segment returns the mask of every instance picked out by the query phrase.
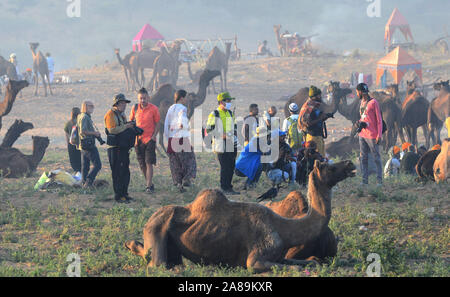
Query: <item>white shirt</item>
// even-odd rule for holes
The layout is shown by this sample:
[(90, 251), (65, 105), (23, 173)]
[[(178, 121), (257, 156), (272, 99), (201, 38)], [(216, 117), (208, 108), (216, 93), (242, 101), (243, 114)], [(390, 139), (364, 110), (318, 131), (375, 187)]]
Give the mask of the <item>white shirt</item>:
[(399, 160), (395, 158), (392, 158), (387, 161), (387, 162), (384, 169), (384, 173), (385, 177), (391, 176), (395, 176), (399, 174), (400, 168), (400, 164)]
[(169, 109), (166, 116), (165, 120), (164, 129), (164, 135), (166, 138), (179, 138), (190, 137), (189, 124), (189, 120), (187, 116), (187, 107), (182, 104), (173, 104)]
[(291, 122), (287, 119), (291, 118), (294, 122), (294, 123), (298, 122), (298, 118), (299, 116), (298, 114), (294, 114), (284, 120), (282, 128), (282, 131), (287, 132), (288, 132), (289, 128), (291, 124)]

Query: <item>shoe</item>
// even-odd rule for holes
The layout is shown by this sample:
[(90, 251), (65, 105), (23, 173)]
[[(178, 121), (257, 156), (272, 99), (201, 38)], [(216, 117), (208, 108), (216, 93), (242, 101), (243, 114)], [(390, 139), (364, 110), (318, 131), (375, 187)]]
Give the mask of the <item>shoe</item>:
[(154, 185), (151, 186), (146, 188), (145, 192), (149, 194), (150, 194), (154, 193), (154, 189), (155, 191), (154, 186)]
[(131, 202), (125, 197), (121, 197), (118, 199), (116, 199), (116, 202), (120, 203), (124, 203), (127, 204)]
[(240, 192), (234, 191), (233, 189), (229, 189), (227, 190), (223, 190), (224, 193), (230, 195), (240, 195)]
[(131, 197), (127, 194), (126, 193), (125, 197), (129, 202), (130, 200), (130, 202), (135, 200), (135, 199)]
[(182, 193), (186, 192), (186, 190), (183, 186), (182, 184), (178, 184), (177, 187), (180, 193)]
[(186, 187), (190, 187), (192, 185), (190, 181), (188, 180), (187, 180), (183, 182), (182, 186)]

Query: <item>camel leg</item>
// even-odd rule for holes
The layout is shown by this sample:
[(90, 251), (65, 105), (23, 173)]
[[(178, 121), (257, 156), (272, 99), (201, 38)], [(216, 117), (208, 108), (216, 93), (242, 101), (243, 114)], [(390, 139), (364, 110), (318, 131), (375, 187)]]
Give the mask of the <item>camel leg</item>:
[(34, 95), (37, 96), (38, 94), (38, 89), (39, 77), (37, 73), (35, 71), (35, 80), (34, 78), (35, 84), (35, 91)]
[(141, 87), (144, 87), (145, 85), (145, 79), (144, 72), (144, 68), (142, 68), (141, 71)]
[[(427, 149), (430, 145), (430, 137), (427, 126), (426, 124), (422, 126), (422, 129), (425, 139)], [(417, 135), (416, 137), (416, 145), (417, 143)]]
[(403, 132), (403, 130), (400, 124), (397, 121), (396, 126), (396, 128), (401, 141), (401, 143), (404, 143), (405, 142), (405, 138)]
[(44, 92), (45, 95), (43, 96), (47, 97), (47, 86), (45, 80), (45, 74), (42, 74), (41, 72), (42, 82), (43, 80)]
[(224, 85), (225, 91), (228, 91), (227, 84), (227, 69), (225, 69), (224, 72)]
[(126, 78), (127, 90), (128, 91), (130, 91), (129, 80), (128, 75), (128, 71), (126, 67), (123, 67), (124, 73)]
[(224, 92), (224, 84), (222, 72), (221, 70), (220, 80), (221, 84), (221, 92)]
[(214, 80), (216, 79), (212, 79), (211, 82), (212, 89), (214, 94), (217, 94), (215, 87), (215, 85)]

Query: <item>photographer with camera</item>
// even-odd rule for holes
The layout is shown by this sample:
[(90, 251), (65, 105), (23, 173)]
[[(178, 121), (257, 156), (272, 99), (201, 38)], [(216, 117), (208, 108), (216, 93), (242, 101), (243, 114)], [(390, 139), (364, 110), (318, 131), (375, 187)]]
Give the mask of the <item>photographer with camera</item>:
[(312, 141), (316, 143), (318, 152), (323, 156), (325, 156), (325, 151), (324, 140), (327, 136), (327, 131), (325, 121), (330, 118), (335, 116), (331, 113), (323, 113), (320, 109), (321, 104), (322, 100), (321, 90), (315, 86), (311, 86), (309, 90), (309, 96), (308, 100), (304, 103), (300, 111), (298, 119), (298, 129), (303, 132), (306, 137), (305, 142)]
[(133, 136), (135, 140), (135, 132), (131, 133), (132, 137), (128, 145), (122, 145), (118, 138), (128, 132), (127, 129), (134, 129), (134, 123), (132, 122), (127, 123), (125, 114), (126, 104), (132, 101), (127, 100), (123, 94), (119, 94), (114, 97), (112, 108), (105, 114), (104, 118), (107, 137), (107, 141), (108, 147), (107, 152), (111, 170), (115, 201), (122, 203), (128, 203), (132, 200), (128, 193), (128, 188), (130, 179), (129, 160), (129, 149), (134, 145)]
[(369, 173), (368, 166), (368, 157), (370, 151), (373, 155), (377, 169), (377, 185), (382, 186), (382, 168), (381, 157), (379, 151), (379, 145), (381, 141), (383, 126), (382, 116), (379, 105), (376, 99), (370, 97), (368, 86), (364, 83), (359, 83), (356, 89), (357, 97), (361, 100), (360, 109), (360, 120), (356, 123), (359, 134), (360, 151), (362, 172), (363, 175), (362, 180), (362, 185), (367, 185)]
[[(81, 152), (82, 160), (81, 168), (82, 178), (82, 184), (84, 188), (88, 188), (92, 187), (94, 181), (102, 166), (98, 150), (95, 144), (95, 139), (96, 139), (102, 142), (100, 132), (94, 128), (94, 124), (91, 118), (91, 116), (94, 110), (94, 104), (90, 101), (84, 101), (81, 106), (81, 114), (78, 115), (77, 120), (77, 126), (79, 138), (78, 148)], [(94, 166), (89, 172), (91, 161)]]
[(150, 98), (146, 89), (142, 87), (138, 92), (138, 99), (139, 103), (132, 108), (130, 115), (130, 121), (135, 121), (136, 125), (142, 129), (143, 129), (143, 133), (138, 136), (135, 147), (136, 154), (138, 162), (146, 180), (146, 187), (145, 191), (149, 194), (154, 193), (153, 176), (153, 167), (156, 163), (156, 136), (158, 135), (160, 124), (160, 115), (158, 107), (150, 103)]

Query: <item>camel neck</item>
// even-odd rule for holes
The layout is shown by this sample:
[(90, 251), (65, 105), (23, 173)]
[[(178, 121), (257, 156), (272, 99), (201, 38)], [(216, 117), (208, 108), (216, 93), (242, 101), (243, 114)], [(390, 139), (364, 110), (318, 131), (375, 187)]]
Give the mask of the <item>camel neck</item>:
[(331, 217), (331, 190), (327, 185), (323, 185), (318, 179), (316, 175), (312, 172), (309, 177), (308, 194), (307, 193), (309, 205), (308, 212), (304, 217), (297, 219), (291, 219), (281, 218), (277, 230), (285, 243), (290, 247), (300, 245), (306, 243), (315, 238), (321, 233), (323, 229), (328, 223)]

